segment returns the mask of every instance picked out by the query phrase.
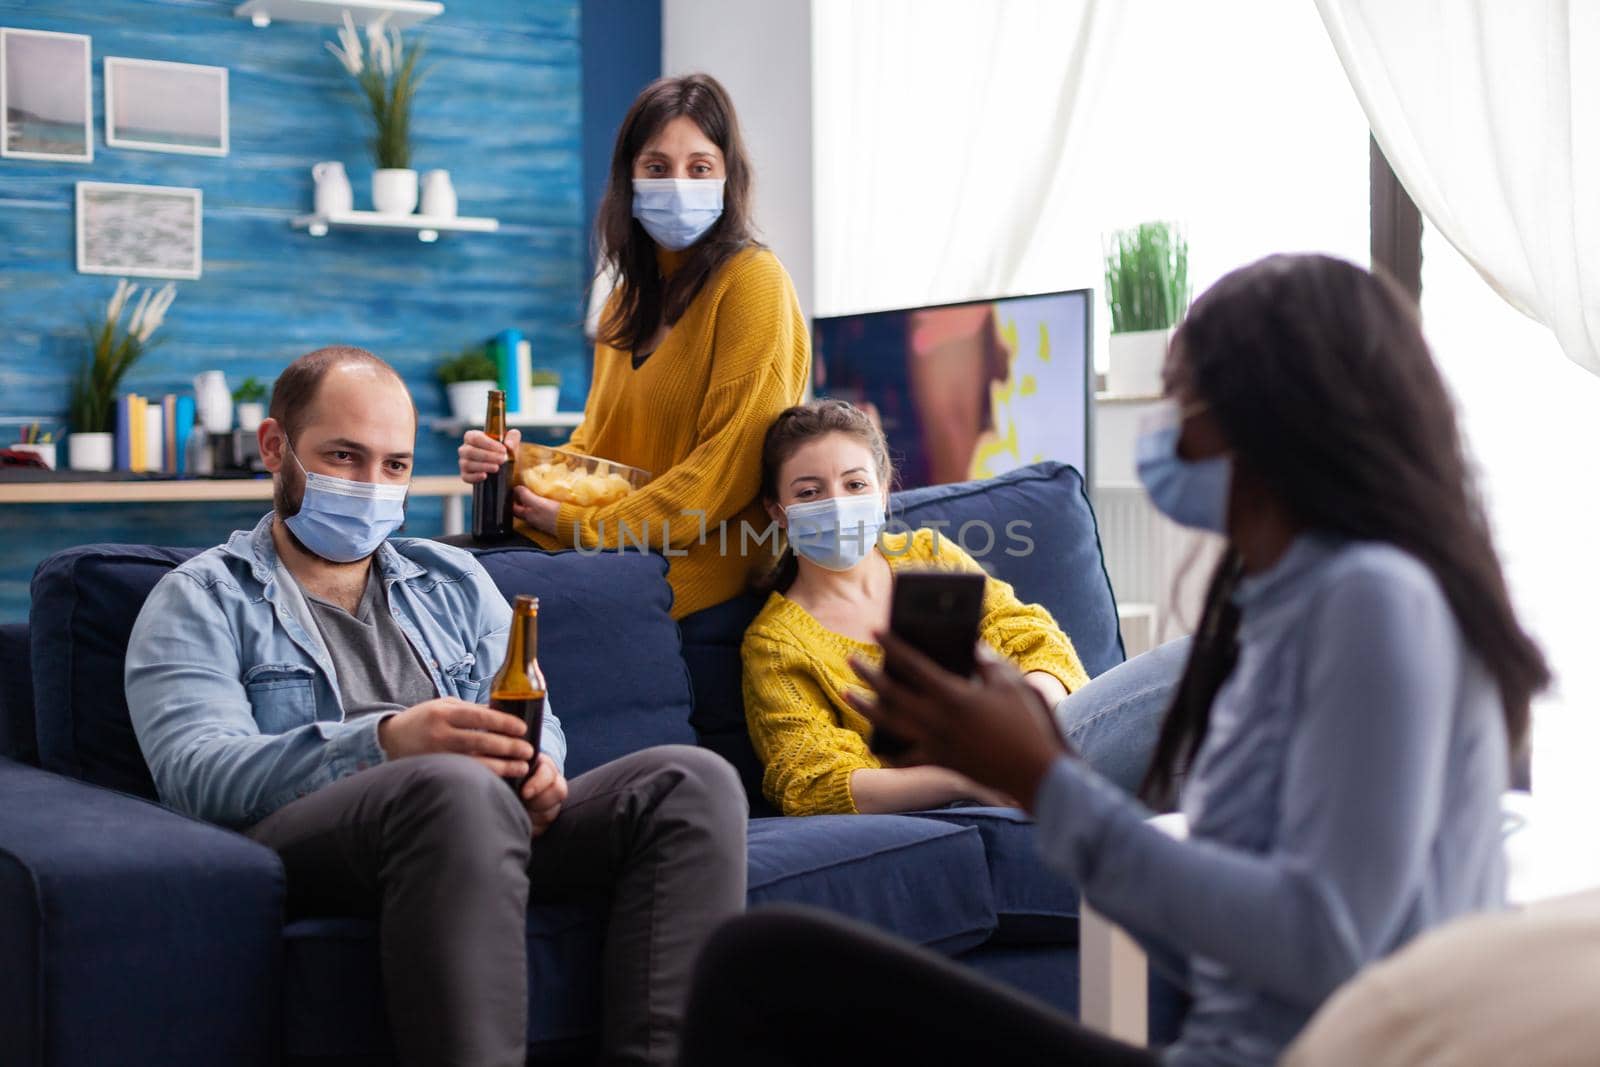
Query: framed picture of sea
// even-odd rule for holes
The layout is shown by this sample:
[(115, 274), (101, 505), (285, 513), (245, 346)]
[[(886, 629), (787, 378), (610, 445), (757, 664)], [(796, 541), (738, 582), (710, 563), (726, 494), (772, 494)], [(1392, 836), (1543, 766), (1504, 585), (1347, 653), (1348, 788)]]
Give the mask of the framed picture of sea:
[(93, 160), (91, 85), (91, 37), (78, 34), (0, 27), (0, 157), (68, 162), (88, 162)]
[(228, 68), (107, 56), (103, 61), (106, 144), (111, 147), (199, 155), (222, 156), (228, 155)]
[(202, 267), (202, 190), (189, 188), (89, 182), (76, 183), (76, 236), (77, 268), (80, 273), (179, 279), (199, 279)]

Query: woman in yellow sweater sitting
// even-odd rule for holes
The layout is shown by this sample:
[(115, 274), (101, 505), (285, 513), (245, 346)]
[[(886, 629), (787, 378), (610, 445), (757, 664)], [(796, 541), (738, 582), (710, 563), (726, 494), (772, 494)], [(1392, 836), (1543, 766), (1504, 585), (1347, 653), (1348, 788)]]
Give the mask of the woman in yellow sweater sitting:
[[(715, 78), (697, 74), (659, 80), (642, 91), (621, 124), (596, 225), (603, 263), (619, 281), (603, 314), (584, 417), (566, 448), (648, 470), (655, 476), (648, 485), (608, 505), (586, 507), (537, 496), (524, 485), (513, 490), (517, 529), (543, 548), (626, 548), (643, 544), (669, 558), (674, 619), (721, 602), (746, 589), (754, 566), (772, 557), (739, 536), (744, 521), (758, 530), (766, 521), (757, 499), (757, 456), (765, 430), (776, 414), (802, 397), (810, 362), (809, 332), (791, 281), (777, 257), (754, 239), (749, 211), (752, 174), (731, 102)], [(463, 479), (476, 482), (505, 461), (506, 449), (480, 431), (469, 431), (458, 453)], [(505, 444), (514, 451), (520, 435), (512, 429)]]
[[(954, 542), (929, 529), (883, 534), (892, 468), (883, 436), (865, 413), (844, 401), (824, 400), (784, 410), (767, 433), (762, 454), (761, 497), (773, 521), (789, 532), (789, 546), (768, 581), (773, 591), (744, 638), (742, 648), (745, 713), (752, 740), (764, 767), (763, 793), (787, 815), (920, 810), (965, 800), (1005, 805), (1011, 802), (944, 767), (885, 768), (869, 749), (870, 724), (845, 701), (846, 692), (865, 689), (846, 661), (854, 654), (881, 663), (881, 649), (870, 636), (887, 624), (894, 572), (903, 568), (944, 568), (981, 573), (981, 567)], [(1052, 708), (1089, 680), (1070, 642), (1043, 607), (1021, 603), (1007, 582), (988, 578), (980, 637), (1019, 668)]]

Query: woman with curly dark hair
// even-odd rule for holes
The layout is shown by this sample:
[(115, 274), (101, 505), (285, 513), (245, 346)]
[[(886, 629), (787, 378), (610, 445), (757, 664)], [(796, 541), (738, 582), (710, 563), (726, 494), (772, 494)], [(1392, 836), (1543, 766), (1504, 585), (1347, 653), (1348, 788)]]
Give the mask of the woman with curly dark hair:
[[(1165, 373), (1166, 419), (1140, 436), (1139, 473), (1156, 506), (1174, 521), (1227, 536), (1191, 654), (1144, 783), (1145, 800), (1156, 809), (1175, 796), (1189, 827), (1182, 841), (1146, 824), (1151, 810), (1110, 785), (1068, 750), (1036, 689), (991, 653), (971, 679), (952, 675), (888, 633), (880, 635), (893, 675), (862, 661), (855, 668), (877, 695), (852, 701), (869, 720), (911, 743), (908, 762), (940, 765), (1014, 797), (1038, 817), (1041, 852), (1093, 905), (1135, 935), (1187, 985), (1194, 999), (1176, 1043), (1160, 1054), (1119, 1044), (916, 949), (812, 913), (758, 913), (725, 925), (702, 957), (685, 1050), (692, 1062), (712, 1062), (725, 1041), (745, 1043), (741, 1063), (786, 1063), (832, 1038), (875, 1058), (1107, 1064), (1270, 1065), (1334, 988), (1368, 964), (1445, 920), (1502, 905), (1505, 878), (1499, 799), (1528, 728), (1530, 698), (1550, 679), (1543, 657), (1516, 619), (1459, 437), (1452, 405), (1425, 344), (1412, 303), (1388, 281), (1325, 255), (1274, 256), (1228, 275), (1197, 301), (1173, 339)], [(830, 993), (807, 1003), (800, 1043), (763, 1009), (803, 990), (809, 980)]]

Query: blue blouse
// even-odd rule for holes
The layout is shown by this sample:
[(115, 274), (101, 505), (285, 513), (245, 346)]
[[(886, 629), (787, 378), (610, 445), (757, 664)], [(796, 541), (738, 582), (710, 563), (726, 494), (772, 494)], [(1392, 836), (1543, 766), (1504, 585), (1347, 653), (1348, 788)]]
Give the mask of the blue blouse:
[(1191, 838), (1177, 841), (1143, 822), (1151, 813), (1077, 760), (1063, 757), (1052, 767), (1037, 797), (1040, 848), (1047, 860), (1073, 879), (1091, 904), (1144, 942), (1156, 960), (1177, 960), (1195, 1002), (1164, 1062), (1178, 1065), (1271, 1064), (1338, 984), (1426, 929), (1461, 914), (1501, 906), (1505, 887), (1498, 798), (1508, 785), (1509, 760), (1499, 691), (1468, 648), (1441, 589), (1425, 565), (1391, 546), (1304, 535), (1267, 572), (1243, 578), (1235, 598), (1241, 612), (1239, 660), (1213, 703), (1210, 728), (1179, 794)]

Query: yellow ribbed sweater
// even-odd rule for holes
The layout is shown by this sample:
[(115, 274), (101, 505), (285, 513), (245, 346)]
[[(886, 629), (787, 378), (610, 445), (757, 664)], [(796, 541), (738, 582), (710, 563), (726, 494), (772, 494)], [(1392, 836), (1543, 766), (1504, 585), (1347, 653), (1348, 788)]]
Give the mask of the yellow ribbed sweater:
[[(751, 538), (746, 555), (739, 534), (742, 519), (761, 532), (769, 521), (757, 502), (762, 439), (779, 412), (801, 400), (810, 366), (809, 332), (790, 278), (771, 251), (754, 247), (737, 254), (708, 281), (641, 367), (634, 369), (630, 354), (600, 342), (595, 349), (594, 371), (583, 420), (570, 439), (568, 448), (648, 470), (655, 476), (644, 488), (603, 508), (561, 504), (554, 536), (517, 523), (517, 529), (545, 549), (648, 546), (668, 557), (675, 620), (743, 592), (753, 571), (771, 567), (775, 539), (759, 545)], [(666, 274), (677, 268), (683, 257), (665, 252), (658, 258)], [(717, 533), (727, 523), (727, 552)]]
[[(881, 664), (882, 648), (825, 629), (809, 612), (785, 596), (774, 591), (746, 633), (742, 646), (744, 704), (749, 733), (764, 767), (763, 792), (785, 815), (856, 813), (850, 782), (853, 771), (883, 766), (867, 747), (872, 725), (844, 701), (846, 691), (867, 692), (847, 662), (851, 654)], [(980, 633), (983, 640), (1024, 672), (1045, 671), (1059, 679), (1070, 693), (1088, 682), (1088, 677), (1070, 642), (1044, 607), (1020, 602), (1010, 585), (991, 576), (986, 584)], [(982, 572), (978, 564), (949, 538), (930, 528), (884, 536), (882, 543), (892, 569), (945, 569)]]

